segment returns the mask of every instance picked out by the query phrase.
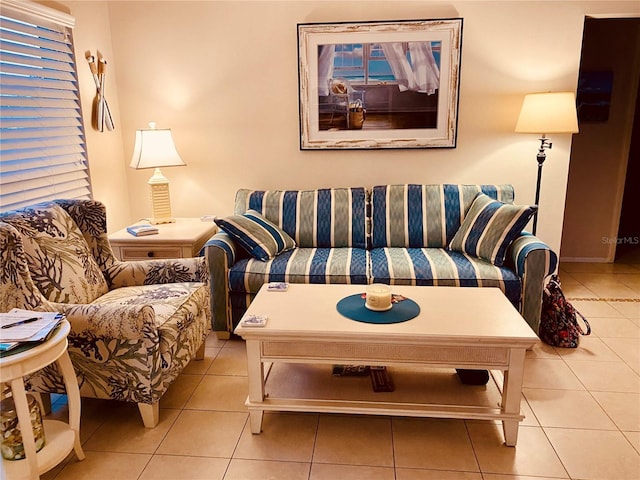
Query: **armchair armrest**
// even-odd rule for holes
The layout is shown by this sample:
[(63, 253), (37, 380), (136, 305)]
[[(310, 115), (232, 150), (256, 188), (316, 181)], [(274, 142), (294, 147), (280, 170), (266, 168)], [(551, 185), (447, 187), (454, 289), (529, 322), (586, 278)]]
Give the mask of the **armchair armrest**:
[[(159, 339), (155, 322), (155, 311), (151, 305), (133, 305), (129, 306), (101, 304), (74, 304), (52, 303), (54, 310), (64, 314), (71, 325), (71, 331), (70, 338), (86, 338), (101, 338), (138, 341), (145, 338), (159, 343)], [(75, 342), (71, 339), (70, 344)]]
[(543, 242), (536, 237), (524, 231), (511, 245), (507, 254), (513, 265), (515, 271), (522, 281), (522, 299), (520, 311), (522, 315), (534, 331), (538, 334), (542, 301), (542, 294), (546, 278), (555, 272), (558, 260), (556, 254)]
[[(96, 398), (109, 398), (140, 403), (152, 403), (158, 400), (159, 395), (156, 386), (161, 382), (162, 368), (162, 361), (160, 353), (160, 336), (155, 321), (155, 311), (151, 305), (133, 305), (129, 306), (101, 304), (74, 304), (52, 303), (55, 310), (65, 314), (71, 326), (71, 331), (68, 337), (69, 347), (68, 351), (77, 374), (81, 395)], [(56, 365), (52, 364), (32, 375), (29, 380), (30, 388), (36, 391), (64, 393), (63, 384)]]
[(115, 262), (104, 271), (105, 277), (111, 289), (119, 288), (127, 286), (133, 286), (185, 282), (207, 282), (209, 277), (205, 260), (202, 256), (192, 258)]
[(219, 337), (225, 337), (230, 333), (232, 326), (231, 311), (229, 301), (229, 286), (228, 282), (229, 268), (235, 263), (238, 249), (231, 237), (227, 234), (223, 232), (219, 232), (212, 237), (204, 246), (209, 271), (211, 292), (210, 298), (213, 323), (212, 327), (214, 331), (218, 332)]

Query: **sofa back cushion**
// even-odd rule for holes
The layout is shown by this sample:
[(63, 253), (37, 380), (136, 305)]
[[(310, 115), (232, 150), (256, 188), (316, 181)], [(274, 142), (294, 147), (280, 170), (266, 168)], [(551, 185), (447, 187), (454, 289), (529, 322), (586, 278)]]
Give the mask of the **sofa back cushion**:
[(4, 214), (0, 219), (16, 228), (21, 236), (31, 276), (36, 286), (47, 299), (55, 302), (85, 304), (91, 302), (108, 291), (108, 285), (80, 229), (70, 215), (60, 206), (54, 203), (42, 203)]
[(277, 225), (294, 239), (298, 247), (343, 247), (366, 248), (366, 211), (368, 200), (367, 190), (361, 187), (308, 190), (254, 190), (242, 189), (237, 192), (234, 213), (240, 215), (251, 209), (257, 211), (267, 219)]
[(482, 192), (494, 199), (507, 203), (514, 203), (514, 188), (510, 185), (470, 185), (448, 184), (424, 185), (406, 184), (404, 185), (384, 185), (372, 187), (372, 244), (373, 248), (386, 247), (408, 247), (419, 248), (423, 247), (444, 248), (448, 245), (458, 230), (465, 215), (478, 193)]

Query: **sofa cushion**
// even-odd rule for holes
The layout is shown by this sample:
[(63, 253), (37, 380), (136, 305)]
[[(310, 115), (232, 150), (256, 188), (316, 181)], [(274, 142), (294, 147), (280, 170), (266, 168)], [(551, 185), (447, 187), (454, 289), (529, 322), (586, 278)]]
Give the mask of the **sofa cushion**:
[(521, 283), (519, 277), (510, 269), (503, 267), (498, 267), (486, 261), (464, 254), (437, 248), (376, 248), (371, 251), (371, 283), (386, 283), (392, 285), (458, 286), (465, 287), (499, 287), (514, 305), (518, 308), (521, 295)]
[(234, 215), (223, 219), (215, 218), (215, 223), (227, 233), (236, 241), (252, 256), (262, 261), (266, 261), (285, 251), (290, 250), (296, 246), (294, 240), (285, 232), (276, 225), (266, 219), (259, 213), (253, 210), (249, 210), (242, 215)]
[(242, 189), (237, 192), (234, 213), (239, 215), (249, 209), (256, 210), (267, 219), (280, 227), (291, 236), (299, 247), (313, 248), (340, 247), (366, 248), (367, 231), (366, 212), (368, 201), (368, 191), (361, 187), (307, 190), (252, 190)]
[(264, 283), (275, 281), (294, 283), (342, 283), (367, 284), (368, 253), (365, 249), (345, 248), (297, 248), (280, 255), (266, 262), (261, 262), (251, 258), (239, 260), (231, 268), (229, 274), (229, 287), (232, 292), (256, 293)]
[(512, 185), (466, 185), (442, 184), (427, 185), (408, 184), (404, 185), (382, 185), (373, 187), (371, 204), (372, 210), (372, 244), (373, 248), (384, 247), (422, 247), (445, 248), (458, 230), (465, 214), (479, 192), (483, 192), (493, 198), (508, 203), (513, 202), (514, 192)]
[(31, 276), (38, 289), (48, 300), (63, 303), (73, 303), (82, 304), (89, 303), (107, 292), (108, 286), (104, 276), (92, 254), (83, 234), (71, 216), (59, 205), (47, 202), (35, 205), (13, 212), (8, 212), (0, 219), (18, 230), (21, 236)]
[(450, 250), (469, 254), (485, 260), (497, 266), (503, 265), (508, 247), (521, 234), (522, 230), (536, 210), (536, 206), (528, 206), (512, 205), (497, 201), (484, 194), (479, 193), (465, 216), (462, 224), (449, 245)]

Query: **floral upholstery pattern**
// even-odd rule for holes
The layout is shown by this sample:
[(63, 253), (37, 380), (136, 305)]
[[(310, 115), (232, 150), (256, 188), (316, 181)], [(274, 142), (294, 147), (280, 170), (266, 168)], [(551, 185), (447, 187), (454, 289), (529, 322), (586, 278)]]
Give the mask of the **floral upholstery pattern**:
[(49, 300), (67, 303), (88, 303), (108, 291), (107, 283), (90, 251), (82, 233), (73, 220), (61, 207), (55, 204), (43, 204), (39, 206), (30, 207), (6, 216), (4, 221), (14, 226), (21, 235), (30, 273), (40, 292)]
[[(157, 407), (160, 398), (201, 346), (211, 327), (208, 270), (202, 257), (181, 259), (121, 262), (114, 257), (106, 234), (106, 210), (101, 202), (60, 200), (30, 207), (0, 215), (0, 311), (5, 312), (15, 307), (43, 311), (58, 311), (65, 314), (71, 325), (69, 337), (69, 353), (76, 372), (82, 396), (127, 401)], [(55, 367), (51, 366), (32, 375), (27, 384), (32, 390), (51, 393), (65, 393), (64, 384)], [(34, 265), (35, 258), (45, 258), (39, 265)], [(54, 263), (45, 259), (58, 258)], [(88, 272), (78, 265), (88, 266)], [(49, 288), (54, 283), (59, 289)], [(74, 259), (69, 252), (76, 252)]]

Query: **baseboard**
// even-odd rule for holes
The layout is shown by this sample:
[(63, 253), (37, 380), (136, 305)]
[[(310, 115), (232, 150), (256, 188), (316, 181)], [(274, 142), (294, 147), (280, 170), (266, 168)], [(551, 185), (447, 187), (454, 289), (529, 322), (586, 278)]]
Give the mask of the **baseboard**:
[(613, 263), (613, 259), (604, 258), (600, 257), (560, 257), (560, 264), (565, 263)]

